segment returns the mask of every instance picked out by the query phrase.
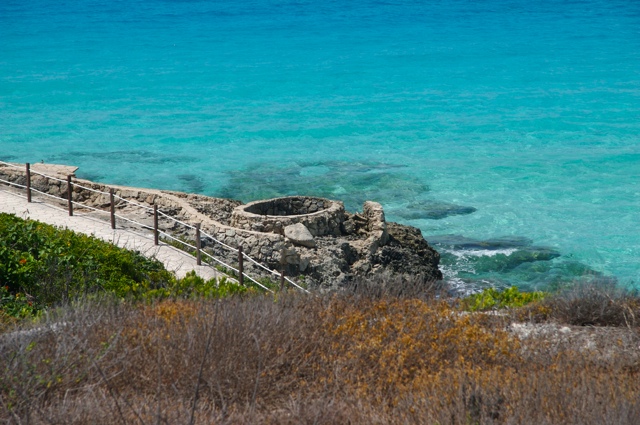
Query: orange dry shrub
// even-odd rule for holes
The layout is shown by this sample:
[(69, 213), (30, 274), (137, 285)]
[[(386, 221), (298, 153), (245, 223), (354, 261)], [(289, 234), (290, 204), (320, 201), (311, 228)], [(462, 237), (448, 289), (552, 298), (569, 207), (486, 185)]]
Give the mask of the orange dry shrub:
[(358, 304), (336, 298), (325, 312), (326, 330), (333, 342), (328, 358), (334, 365), (334, 373), (327, 380), (340, 380), (349, 387), (353, 387), (358, 396), (372, 396), (375, 400), (393, 405), (408, 393), (420, 390), (448, 369), (468, 370), (498, 367), (512, 367), (519, 364), (519, 342), (504, 331), (488, 327), (480, 315), (462, 314), (444, 302), (409, 299), (380, 299)]
[(187, 327), (189, 323), (198, 313), (198, 306), (196, 302), (188, 300), (164, 300), (150, 305), (144, 305), (138, 308), (140, 316), (138, 320), (130, 322), (125, 328), (123, 333), (126, 338), (130, 338), (138, 341), (143, 334), (147, 340), (159, 336), (156, 334), (161, 328), (165, 338), (173, 331)]
[(123, 347), (139, 351), (138, 355), (146, 356), (146, 359), (156, 359), (158, 351), (162, 347), (176, 343), (189, 331), (198, 326), (198, 322), (202, 320), (201, 308), (196, 301), (186, 300), (165, 300), (149, 305), (141, 305), (136, 307), (131, 318), (122, 324), (121, 334)]
[(197, 315), (198, 307), (194, 301), (182, 300), (165, 300), (150, 306), (146, 306), (144, 311), (146, 316), (156, 317), (160, 318), (168, 325), (172, 323), (180, 323), (184, 324), (184, 321), (192, 318)]

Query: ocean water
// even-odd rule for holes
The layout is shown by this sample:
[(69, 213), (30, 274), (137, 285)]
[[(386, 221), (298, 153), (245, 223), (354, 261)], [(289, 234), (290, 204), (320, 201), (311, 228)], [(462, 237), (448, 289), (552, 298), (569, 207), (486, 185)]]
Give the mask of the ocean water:
[(365, 198), (383, 203), (388, 219), (415, 226), (440, 250), (446, 279), (467, 289), (514, 284), (526, 289), (546, 288), (581, 279), (614, 279), (625, 285), (640, 286), (640, 2), (633, 0), (384, 0), (126, 0), (4, 0), (0, 2), (0, 159), (21, 162), (52, 162), (80, 166), (78, 176), (109, 183), (187, 191), (248, 200), (290, 194), (318, 195), (343, 200), (350, 211), (359, 210)]

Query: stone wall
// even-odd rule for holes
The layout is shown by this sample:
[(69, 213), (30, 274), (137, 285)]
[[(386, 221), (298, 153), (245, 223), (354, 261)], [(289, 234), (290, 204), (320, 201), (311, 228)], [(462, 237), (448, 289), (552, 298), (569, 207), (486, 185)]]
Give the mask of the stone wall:
[(333, 202), (327, 199), (311, 197), (292, 196), (290, 197), (283, 197), (266, 200), (262, 200), (251, 202), (245, 205), (243, 210), (247, 212), (260, 215), (281, 216), (289, 216), (310, 214), (327, 209)]
[(261, 232), (282, 234), (285, 227), (299, 223), (303, 224), (314, 237), (328, 235), (341, 236), (341, 226), (344, 220), (344, 206), (342, 202), (327, 200), (329, 199), (306, 197), (284, 197), (268, 200), (251, 202), (245, 205), (237, 206), (233, 211), (230, 224), (236, 228)]
[(242, 202), (236, 200), (221, 198), (215, 198), (201, 195), (170, 191), (162, 191), (162, 193), (173, 196), (186, 202), (200, 213), (205, 215), (225, 225), (231, 225), (231, 218), (233, 210), (240, 205), (242, 205)]

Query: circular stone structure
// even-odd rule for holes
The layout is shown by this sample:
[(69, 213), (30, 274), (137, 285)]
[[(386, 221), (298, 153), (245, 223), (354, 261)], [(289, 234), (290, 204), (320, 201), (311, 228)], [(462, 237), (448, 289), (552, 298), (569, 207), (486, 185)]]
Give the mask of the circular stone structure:
[(261, 232), (282, 234), (284, 228), (290, 225), (300, 223), (304, 224), (313, 236), (341, 235), (341, 225), (344, 220), (344, 204), (338, 201), (334, 201), (322, 198), (298, 196), (291, 196), (251, 202), (237, 207), (233, 211), (231, 217), (231, 226), (236, 228)]

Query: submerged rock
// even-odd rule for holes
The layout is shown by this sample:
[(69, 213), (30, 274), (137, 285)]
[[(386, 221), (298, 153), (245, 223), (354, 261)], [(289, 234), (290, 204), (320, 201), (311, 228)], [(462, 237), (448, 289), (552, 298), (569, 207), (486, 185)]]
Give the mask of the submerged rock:
[(468, 260), (473, 263), (476, 273), (492, 272), (505, 272), (516, 268), (524, 263), (530, 263), (542, 261), (548, 261), (560, 257), (560, 253), (550, 248), (538, 247), (527, 247), (525, 248), (516, 250), (511, 253), (498, 253), (494, 255), (486, 256), (474, 256), (468, 257)]
[(514, 236), (494, 238), (483, 240), (468, 238), (457, 235), (439, 235), (429, 239), (441, 253), (441, 264), (448, 278), (457, 283), (463, 291), (472, 291), (488, 287), (508, 287), (514, 285), (523, 290), (536, 290), (552, 288), (556, 285), (576, 280), (590, 269), (574, 261), (570, 262), (563, 259), (560, 252), (553, 248), (535, 245), (529, 238)]
[(220, 190), (220, 196), (238, 198), (246, 202), (256, 200), (287, 196), (310, 195), (312, 191), (314, 196), (343, 201), (347, 209), (353, 211), (361, 207), (366, 200), (375, 199), (384, 199), (394, 202), (403, 202), (421, 195), (429, 190), (428, 186), (419, 179), (402, 171), (406, 167), (402, 165), (370, 162), (324, 161), (310, 161), (284, 165), (276, 164), (257, 164), (250, 166), (248, 170), (230, 170), (228, 183)]
[(478, 210), (473, 207), (459, 205), (431, 200), (424, 200), (415, 203), (409, 204), (406, 208), (393, 212), (397, 215), (406, 219), (430, 219), (437, 220), (456, 215), (468, 215)]
[(439, 235), (430, 237), (430, 241), (435, 245), (441, 246), (455, 250), (499, 250), (519, 248), (529, 246), (533, 243), (530, 239), (517, 236), (511, 236), (495, 238), (484, 240), (478, 240), (458, 235)]
[(450, 264), (454, 264), (463, 262), (476, 273), (497, 272), (503, 272), (511, 270), (525, 263), (530, 263), (542, 261), (548, 261), (561, 256), (558, 251), (551, 248), (532, 245), (532, 240), (522, 237), (505, 237), (482, 240), (478, 240), (456, 235), (444, 235), (431, 238), (432, 243), (442, 248), (443, 260)]
[(177, 176), (178, 180), (182, 182), (186, 187), (188, 192), (199, 193), (203, 193), (205, 186), (204, 182), (201, 177), (193, 174), (183, 174)]

